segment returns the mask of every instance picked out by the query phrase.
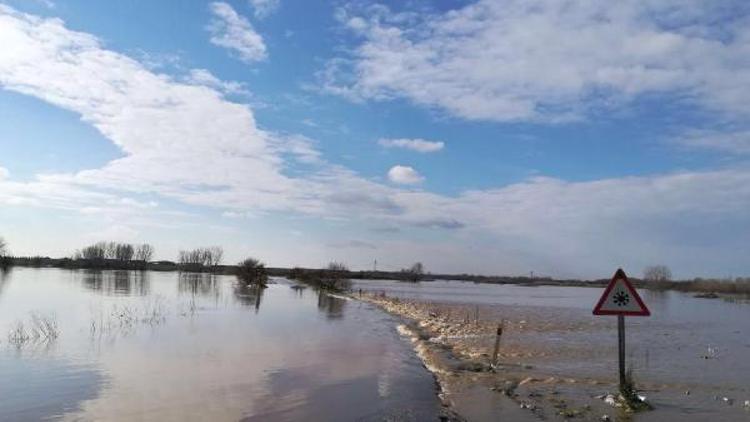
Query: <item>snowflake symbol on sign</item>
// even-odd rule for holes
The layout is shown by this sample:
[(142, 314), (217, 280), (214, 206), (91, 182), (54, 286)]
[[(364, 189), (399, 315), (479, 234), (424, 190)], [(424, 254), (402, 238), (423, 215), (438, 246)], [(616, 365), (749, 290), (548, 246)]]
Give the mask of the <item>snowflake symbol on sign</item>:
[(616, 293), (613, 298), (614, 303), (619, 306), (624, 306), (628, 304), (629, 300), (629, 295), (626, 293), (621, 291)]

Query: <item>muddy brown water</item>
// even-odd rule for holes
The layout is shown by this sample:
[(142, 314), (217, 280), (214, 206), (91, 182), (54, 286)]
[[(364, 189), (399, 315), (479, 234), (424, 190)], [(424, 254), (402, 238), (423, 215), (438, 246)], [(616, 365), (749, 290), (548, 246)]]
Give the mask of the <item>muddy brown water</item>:
[[(437, 420), (440, 409), (433, 378), (413, 352), (410, 343), (396, 332), (397, 320), (371, 305), (321, 294), (309, 289), (298, 289), (282, 278), (263, 291), (238, 287), (232, 277), (191, 274), (105, 271), (101, 272), (16, 268), (0, 277), (0, 421), (71, 420), (246, 421), (278, 421), (315, 420), (325, 421), (380, 420), (408, 421)], [(58, 326), (56, 339), (33, 332), (34, 320)], [(19, 321), (28, 339), (19, 339)]]
[[(637, 382), (645, 389), (643, 393), (656, 410), (635, 415), (632, 420), (644, 421), (659, 420), (750, 420), (750, 408), (743, 405), (750, 397), (750, 301), (744, 298), (701, 299), (687, 293), (640, 291), (653, 316), (645, 318), (631, 317), (626, 320), (628, 366), (632, 368)], [(354, 289), (375, 292), (385, 292), (388, 296), (444, 305), (453, 312), (465, 312), (468, 319), (474, 318), (477, 311), (482, 321), (507, 319), (515, 322), (503, 335), (503, 346), (532, 351), (529, 355), (515, 358), (513, 362), (532, 365), (529, 376), (542, 375), (542, 379), (549, 376), (576, 381), (577, 385), (564, 383), (554, 388), (565, 393), (581, 396), (578, 402), (598, 405), (600, 401), (592, 397), (616, 389), (617, 365), (616, 317), (597, 317), (590, 313), (604, 288), (496, 285), (451, 281), (411, 283), (376, 280), (355, 281)], [(494, 337), (467, 339), (489, 351)], [(529, 329), (522, 329), (528, 321)]]

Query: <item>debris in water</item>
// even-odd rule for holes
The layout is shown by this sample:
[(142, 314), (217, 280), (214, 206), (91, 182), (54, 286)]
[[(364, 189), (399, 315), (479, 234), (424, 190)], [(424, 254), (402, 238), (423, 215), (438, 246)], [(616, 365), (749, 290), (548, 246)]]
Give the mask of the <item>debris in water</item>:
[(729, 398), (727, 397), (723, 397), (722, 400), (726, 403), (731, 406), (734, 402), (734, 399)]
[(714, 347), (713, 347), (709, 345), (707, 348), (707, 354), (702, 356), (700, 356), (704, 359), (714, 359), (718, 357), (718, 348)]
[(521, 386), (525, 385), (526, 384), (539, 381), (532, 377), (528, 377), (520, 381), (518, 385)]
[(614, 395), (610, 394), (609, 394), (605, 396), (604, 401), (607, 404), (611, 406), (617, 406), (617, 403)]

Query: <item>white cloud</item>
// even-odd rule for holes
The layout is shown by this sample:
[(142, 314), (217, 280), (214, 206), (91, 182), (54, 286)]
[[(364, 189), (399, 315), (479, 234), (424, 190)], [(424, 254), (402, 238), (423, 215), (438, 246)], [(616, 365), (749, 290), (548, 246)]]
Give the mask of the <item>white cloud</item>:
[(290, 135), (289, 136), (279, 137), (275, 138), (274, 143), (279, 153), (291, 155), (297, 162), (309, 164), (319, 164), (323, 163), (320, 152), (315, 147), (313, 141), (308, 138), (301, 135)]
[(231, 211), (226, 211), (221, 214), (221, 216), (226, 218), (235, 219), (253, 219), (258, 217), (258, 215), (254, 213), (249, 211), (245, 212)]
[(693, 130), (685, 133), (675, 139), (675, 143), (691, 148), (708, 149), (715, 150), (727, 153), (741, 155), (750, 154), (750, 130)]
[(382, 139), (378, 140), (379, 145), (388, 148), (400, 148), (407, 149), (422, 153), (427, 153), (439, 151), (444, 148), (444, 143), (437, 141), (429, 141), (422, 139), (408, 139), (401, 138), (397, 139)]
[(234, 52), (240, 60), (249, 63), (265, 60), (267, 56), (266, 46), (261, 35), (258, 34), (247, 19), (237, 13), (232, 6), (224, 2), (214, 2), (210, 4), (210, 10), (214, 16), (208, 28), (211, 33), (210, 42), (221, 47), (226, 48)]
[[(0, 10), (0, 36), (10, 44), (0, 52), (0, 87), (33, 96), (78, 114), (122, 150), (123, 156), (98, 169), (87, 170), (74, 174), (47, 175), (39, 181), (48, 184), (72, 184), (140, 192), (155, 192), (188, 202), (203, 203), (212, 191), (228, 195), (243, 191), (233, 202), (279, 203), (268, 198), (280, 195), (297, 183), (281, 174), (282, 161), (278, 154), (285, 151), (285, 144), (257, 128), (252, 111), (246, 106), (228, 102), (215, 89), (180, 83), (164, 75), (156, 74), (129, 57), (104, 49), (97, 39), (87, 34), (67, 30), (59, 19), (44, 19), (18, 13), (3, 6)], [(302, 150), (299, 141), (293, 146), (296, 151)], [(244, 176), (252, 171), (252, 179)], [(62, 192), (74, 193), (71, 188)]]
[(254, 10), (254, 14), (256, 18), (261, 19), (266, 17), (273, 13), (279, 8), (280, 4), (280, 0), (249, 0), (250, 3)]
[(196, 85), (201, 85), (213, 88), (228, 94), (243, 95), (250, 95), (244, 83), (233, 81), (224, 81), (216, 77), (209, 71), (205, 69), (191, 69), (186, 79), (186, 82)]
[(2, 167), (0, 167), (0, 181), (2, 181), (8, 178), (10, 173), (6, 168)]
[(424, 177), (419, 174), (416, 170), (408, 166), (396, 165), (391, 168), (388, 172), (388, 177), (392, 182), (400, 184), (418, 184), (424, 181)]
[(331, 60), (320, 76), (326, 90), (351, 98), (383, 100), (403, 97), (423, 106), (439, 108), (462, 118), (501, 121), (560, 121), (584, 118), (590, 114), (617, 107), (645, 94), (675, 94), (670, 98), (736, 116), (749, 116), (750, 62), (737, 59), (750, 55), (750, 26), (741, 14), (729, 15), (732, 6), (710, 2), (633, 0), (614, 4), (607, 2), (561, 2), (554, 0), (480, 0), (465, 7), (443, 13), (393, 13), (383, 6), (340, 9), (335, 16), (362, 39), (349, 56)]
[(56, 4), (51, 0), (35, 0), (39, 3), (43, 5), (47, 8), (49, 9), (53, 9), (56, 8)]

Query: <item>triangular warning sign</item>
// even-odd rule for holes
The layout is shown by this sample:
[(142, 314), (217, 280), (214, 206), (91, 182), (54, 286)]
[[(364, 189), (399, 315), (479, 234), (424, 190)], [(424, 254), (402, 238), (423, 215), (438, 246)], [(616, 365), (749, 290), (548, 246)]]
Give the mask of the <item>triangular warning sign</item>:
[(629, 281), (625, 273), (622, 269), (618, 269), (615, 274), (612, 280), (606, 288), (602, 296), (593, 311), (593, 315), (616, 315), (639, 316), (649, 316), (650, 312), (634, 288)]

